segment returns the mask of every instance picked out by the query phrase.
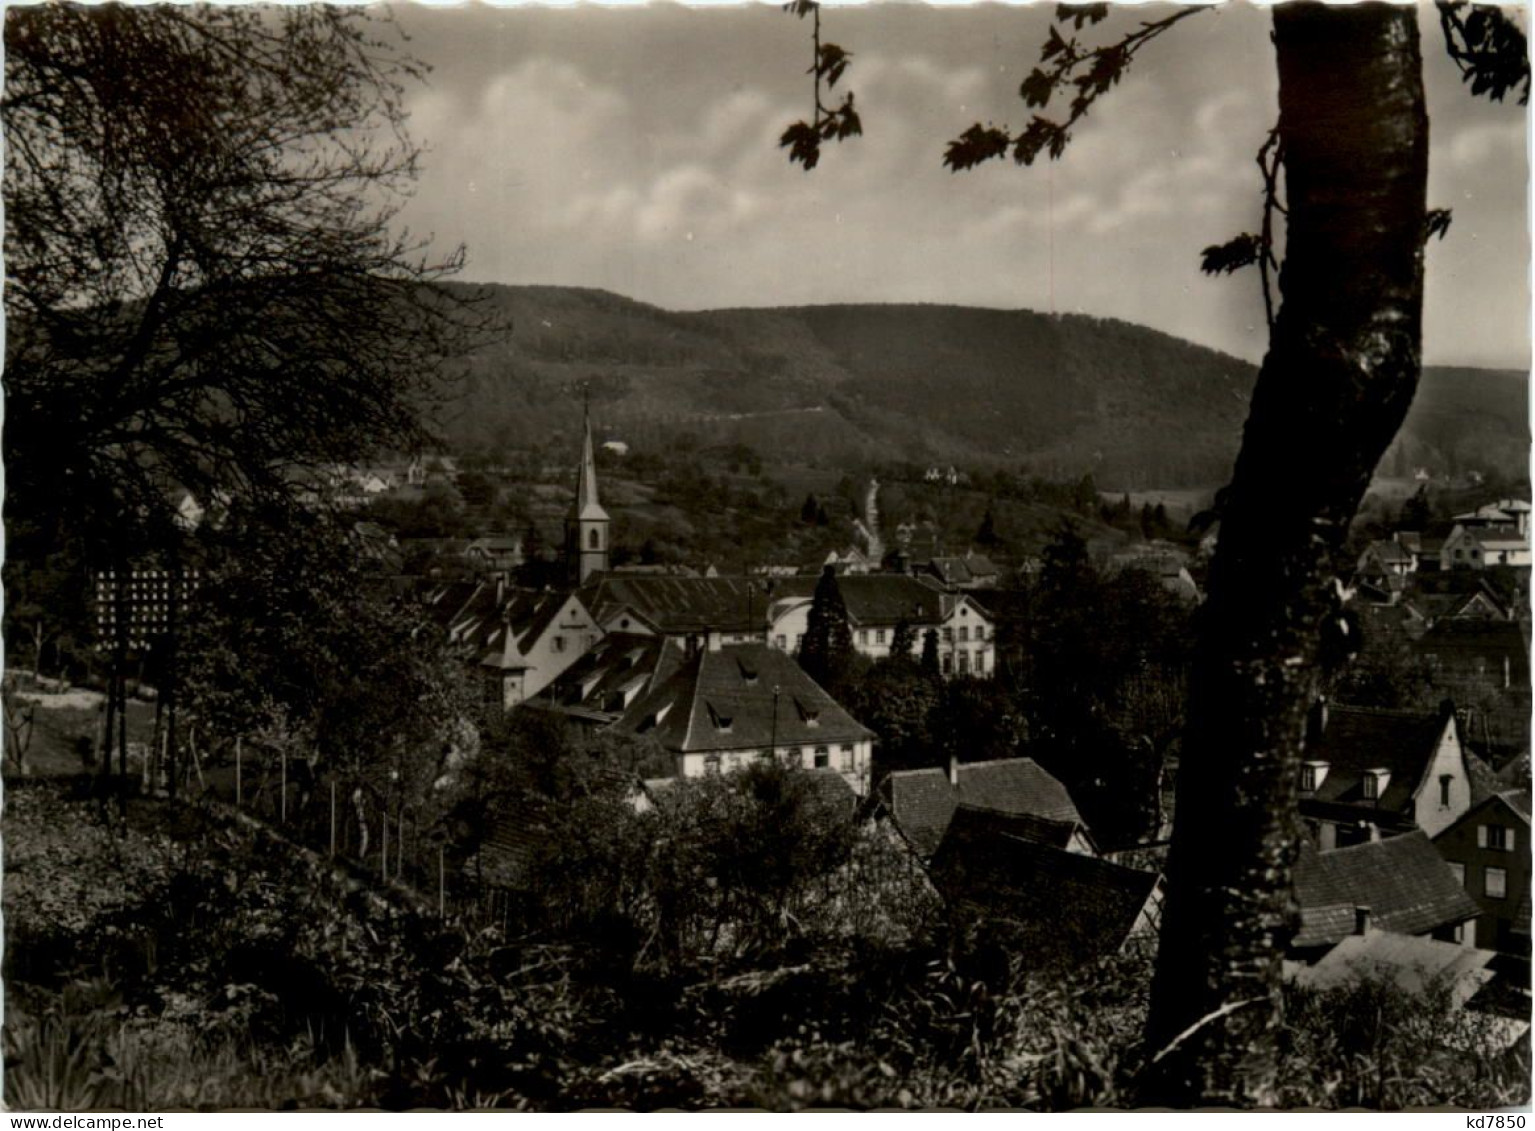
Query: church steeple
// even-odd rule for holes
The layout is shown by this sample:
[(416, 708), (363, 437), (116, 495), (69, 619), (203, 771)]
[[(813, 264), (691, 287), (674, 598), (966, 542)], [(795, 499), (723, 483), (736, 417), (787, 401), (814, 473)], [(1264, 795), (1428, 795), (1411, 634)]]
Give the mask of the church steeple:
[(590, 423), (589, 404), (583, 404), (583, 446), (573, 513), (567, 525), (569, 545), (569, 560), (574, 571), (577, 584), (584, 583), (592, 573), (606, 571), (609, 567), (609, 516), (599, 502), (593, 443)]

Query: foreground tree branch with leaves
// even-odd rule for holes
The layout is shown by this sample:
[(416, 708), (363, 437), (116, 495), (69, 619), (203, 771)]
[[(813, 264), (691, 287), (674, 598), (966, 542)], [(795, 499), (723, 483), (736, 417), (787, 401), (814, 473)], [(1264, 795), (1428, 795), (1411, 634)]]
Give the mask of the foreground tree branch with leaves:
[(236, 6), (93, 7), (53, 5), (7, 11), (5, 95), (7, 502), (10, 528), (50, 549), (65, 518), (116, 548), (135, 526), (164, 536), (172, 486), (188, 487), (205, 505), (224, 495), (283, 499), (293, 494), (293, 468), (351, 461), (380, 446), (413, 447), (423, 436), (420, 409), (432, 398), (438, 360), (459, 352), (468, 324), (462, 302), (435, 285), (462, 261), (458, 250), (434, 262), (425, 245), (393, 231), (396, 212), (415, 175), (418, 152), (405, 133), (404, 86), (424, 74), (387, 21), (360, 10), (313, 5), (279, 9)]
[[(1332, 567), (1376, 464), (1406, 416), (1420, 373), (1424, 240), (1447, 229), (1449, 215), (1426, 209), (1428, 141), (1417, 18), (1410, 6), (1295, 3), (1274, 8), (1273, 36), (1279, 79), (1279, 124), (1259, 155), (1266, 193), (1262, 232), (1204, 252), (1205, 270), (1224, 273), (1255, 262), (1260, 265), (1272, 331), (1231, 482), (1220, 498), (1221, 530), (1195, 653), (1162, 939), (1147, 1026), (1150, 1055), (1146, 1098), (1178, 1104), (1272, 1105), (1281, 1099), (1278, 1042), (1283, 1013), (1279, 963), (1296, 925), (1290, 875), (1298, 844), (1296, 794), (1307, 712), (1318, 688), (1322, 626), (1342, 614)], [(976, 125), (950, 145), (943, 160), (956, 171), (1010, 153), (1019, 164), (1064, 154), (1073, 125), (1118, 82), (1141, 47), (1200, 9), (1185, 9), (1098, 48), (1079, 44), (1073, 33), (1108, 18), (1109, 6), (1064, 7), (1020, 93), (1027, 105), (1043, 110), (1058, 92), (1071, 98), (1064, 122), (1037, 114), (1023, 131)], [(1497, 8), (1439, 4), (1450, 53), (1474, 92), (1498, 98), (1529, 83), (1524, 34)], [(1284, 217), (1286, 243), (1276, 312), (1269, 286), (1276, 212)], [(1281, 169), (1285, 206), (1276, 208)]]

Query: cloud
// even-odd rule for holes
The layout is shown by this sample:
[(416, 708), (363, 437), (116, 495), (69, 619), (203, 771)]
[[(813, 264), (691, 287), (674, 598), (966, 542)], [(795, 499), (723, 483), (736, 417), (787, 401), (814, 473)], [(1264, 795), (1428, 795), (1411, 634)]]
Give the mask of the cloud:
[[(942, 166), (943, 145), (976, 120), (1020, 128), (1031, 112), (1016, 96), (1045, 16), (983, 7), (948, 13), (894, 6), (882, 14), (839, 10), (834, 35), (855, 54), (847, 78), (864, 121), (865, 136), (827, 149), (814, 173), (790, 165), (776, 141), (783, 128), (809, 111), (803, 26), (749, 11), (701, 13), (658, 7), (624, 13), (515, 12), (498, 40), (471, 8), (433, 25), (441, 85), (413, 100), (413, 132), (431, 146), (425, 174), (405, 217), (411, 226), (469, 246), (471, 279), (598, 285), (670, 307), (854, 301), (933, 301), (1069, 309), (1129, 318), (1254, 358), (1263, 346), (1261, 305), (1250, 279), (1205, 280), (1197, 271), (1198, 249), (1254, 227), (1260, 201), (1254, 154), (1274, 122), (1274, 79), (1264, 17), (1244, 17), (1241, 6), (1186, 24), (1138, 58), (1128, 78), (1080, 123), (1064, 159), (1021, 170), (1008, 159), (958, 175)], [(1528, 325), (1513, 314), (1526, 291), (1523, 116), (1474, 104), (1457, 85), (1443, 109), (1433, 102), (1432, 198), (1457, 210), (1450, 241), (1429, 251), (1428, 354), (1522, 355)]]

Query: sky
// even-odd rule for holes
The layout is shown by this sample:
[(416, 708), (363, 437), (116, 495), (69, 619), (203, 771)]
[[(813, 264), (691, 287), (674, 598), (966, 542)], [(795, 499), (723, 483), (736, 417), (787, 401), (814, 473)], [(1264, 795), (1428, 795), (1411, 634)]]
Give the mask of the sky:
[[(1278, 115), (1268, 13), (1238, 2), (1182, 22), (1139, 54), (1127, 78), (1079, 124), (1063, 159), (1024, 168), (1004, 160), (957, 175), (942, 167), (943, 145), (976, 121), (1021, 127), (1028, 118), (1017, 87), (1036, 61), (1054, 5), (942, 7), (888, 3), (824, 9), (822, 34), (854, 54), (841, 85), (855, 92), (865, 136), (826, 149), (814, 172), (790, 164), (776, 141), (786, 125), (810, 113), (810, 27), (771, 4), (738, 7), (514, 8), (395, 6), (413, 52), (434, 68), (426, 86), (410, 90), (411, 135), (426, 147), (422, 177), (402, 219), (439, 246), (466, 245), (468, 281), (597, 287), (675, 310), (847, 302), (926, 302), (1085, 313), (1133, 321), (1256, 361), (1266, 341), (1257, 275), (1209, 279), (1198, 272), (1198, 251), (1258, 226), (1262, 190), (1254, 155)], [(1526, 108), (1471, 97), (1445, 53), (1435, 19), (1422, 20), (1431, 141), (1429, 205), (1454, 209), (1449, 237), (1428, 249), (1424, 353), (1427, 363), (1529, 367), (1530, 320)], [(1090, 34), (1115, 35), (1157, 10), (1122, 8)]]

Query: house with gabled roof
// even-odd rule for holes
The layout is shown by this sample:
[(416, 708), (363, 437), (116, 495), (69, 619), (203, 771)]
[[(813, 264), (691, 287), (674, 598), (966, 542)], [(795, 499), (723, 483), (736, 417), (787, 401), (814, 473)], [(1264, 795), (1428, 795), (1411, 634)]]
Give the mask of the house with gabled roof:
[(1027, 835), (1070, 851), (1096, 853), (1096, 846), (1066, 787), (1029, 757), (966, 763), (951, 760), (947, 769), (931, 768), (892, 772), (882, 780), (877, 792), (879, 806), (901, 836), (921, 858), (934, 855), (957, 811), (964, 808), (1012, 819), (1010, 835)]
[[(945, 676), (968, 675), (989, 676), (995, 673), (995, 635), (991, 613), (973, 592), (946, 592), (934, 581), (898, 574), (839, 575), (837, 585), (845, 606), (856, 652), (875, 660), (890, 657), (897, 627), (904, 622), (912, 628), (912, 657), (920, 656), (925, 635), (930, 629), (938, 634), (940, 669)], [(797, 654), (807, 629), (817, 579), (788, 577), (775, 584), (767, 610), (769, 642), (777, 649)]]
[(1386, 576), (1401, 577), (1416, 570), (1416, 561), (1408, 549), (1395, 539), (1372, 541), (1361, 554), (1356, 565), (1357, 573), (1363, 577)]
[(732, 644), (759, 642), (764, 638), (769, 597), (765, 582), (755, 578), (640, 575), (594, 573), (580, 590), (583, 600), (608, 632), (651, 634), (669, 638), (689, 652)]
[(1432, 836), (1458, 819), (1471, 806), (1471, 781), (1452, 704), (1445, 703), (1436, 714), (1354, 707), (1331, 707), (1320, 701), (1313, 713), (1305, 744), (1299, 800), (1299, 811), (1317, 847), (1326, 850), (1420, 829)]
[(1425, 833), (1414, 832), (1323, 851), (1303, 842), (1294, 870), (1294, 888), (1301, 915), (1300, 929), (1291, 941), (1291, 951), (1314, 958), (1345, 938), (1373, 927), (1398, 934), (1429, 936), (1447, 941), (1471, 943), (1464, 928), (1481, 912)]
[(498, 581), (478, 583), (456, 612), (438, 618), (445, 621), (449, 643), (476, 668), (486, 705), (508, 711), (540, 692), (600, 640), (604, 634), (577, 594), (514, 589)]
[(859, 795), (867, 795), (872, 763), (873, 732), (858, 722), (805, 673), (791, 657), (760, 644), (741, 644), (695, 650), (675, 671), (633, 702), (611, 729), (617, 734), (648, 735), (674, 757), (677, 777), (694, 777), (740, 769), (756, 760), (772, 758), (808, 769), (831, 769), (841, 774)]
[(995, 587), (1000, 578), (1000, 570), (989, 557), (969, 550), (964, 556), (934, 556), (913, 566), (913, 573), (930, 575), (946, 587), (960, 589), (982, 589)]
[(1532, 562), (1528, 536), (1513, 525), (1472, 525), (1457, 523), (1442, 545), (1440, 553), (1440, 569), (1469, 569), (1480, 570), (1502, 565), (1528, 568)]
[(1086, 854), (1067, 851), (1005, 829), (991, 815), (962, 809), (945, 832), (929, 868), (933, 883), (950, 907), (1038, 967), (1060, 964), (1077, 965), (1138, 947), (1155, 949), (1160, 925), (1164, 883), (1158, 873), (1131, 868)]
[(1478, 904), (1474, 944), (1485, 949), (1528, 956), (1531, 950), (1531, 791), (1527, 788), (1497, 792), (1487, 796), (1434, 838), (1434, 846), (1455, 874), (1466, 893)]

